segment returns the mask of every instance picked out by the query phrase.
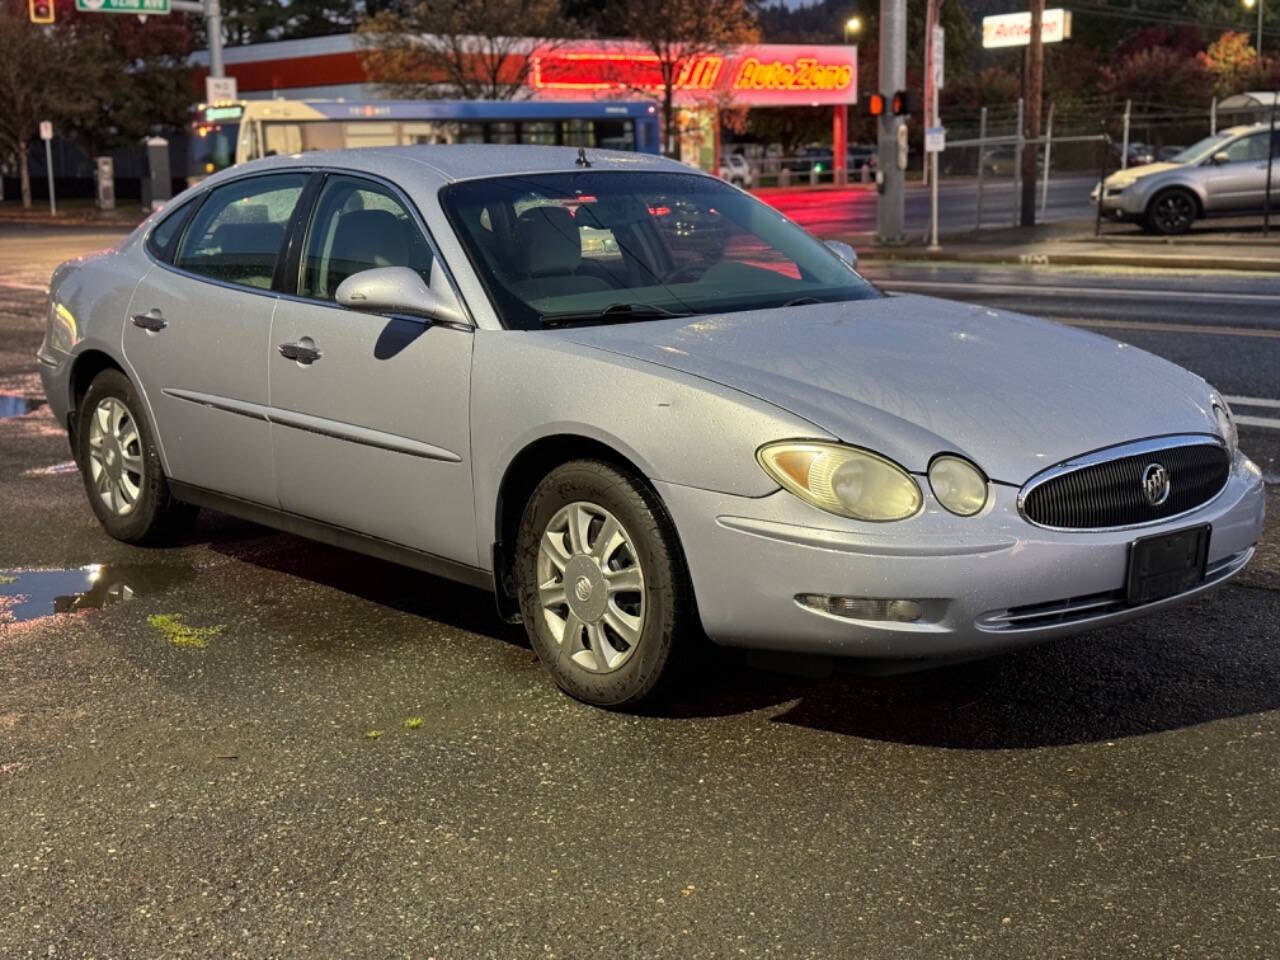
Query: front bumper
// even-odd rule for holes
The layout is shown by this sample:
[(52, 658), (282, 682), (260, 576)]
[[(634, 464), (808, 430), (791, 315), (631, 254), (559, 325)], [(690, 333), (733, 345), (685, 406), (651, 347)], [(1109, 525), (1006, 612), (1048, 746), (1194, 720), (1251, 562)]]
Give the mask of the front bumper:
[[(704, 629), (715, 642), (732, 646), (898, 659), (962, 655), (1049, 639), (1115, 623), (1160, 610), (1220, 585), (1243, 569), (1262, 533), (1265, 497), (1260, 470), (1238, 453), (1226, 486), (1217, 497), (1193, 513), (1164, 523), (1123, 530), (1058, 532), (1033, 526), (1017, 513), (1015, 488), (994, 484), (992, 501), (981, 516), (965, 519), (944, 512), (924, 486), (925, 510), (912, 520), (889, 524), (856, 523), (823, 513), (783, 491), (755, 500), (666, 483), (657, 483), (681, 537)], [(1124, 602), (1129, 547), (1132, 540), (1207, 523), (1212, 525), (1206, 581), (1184, 594), (1136, 607)], [(847, 619), (802, 606), (795, 598), (802, 593), (919, 601), (924, 617), (912, 623)]]

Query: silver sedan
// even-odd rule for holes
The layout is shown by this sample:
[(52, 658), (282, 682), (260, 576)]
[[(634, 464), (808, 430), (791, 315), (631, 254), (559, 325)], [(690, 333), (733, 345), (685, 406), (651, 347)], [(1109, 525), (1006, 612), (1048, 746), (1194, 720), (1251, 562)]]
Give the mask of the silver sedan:
[(553, 679), (572, 695), (601, 706), (628, 707), (655, 693), (682, 663), (700, 630), (721, 644), (899, 659), (965, 655), (1070, 634), (1163, 609), (1223, 583), (1248, 563), (1264, 523), (1261, 471), (1239, 452), (1228, 404), (1201, 378), (1126, 344), (1024, 316), (913, 296), (886, 297), (857, 273), (851, 249), (821, 244), (767, 206), (719, 180), (657, 157), (558, 148), (441, 145), (273, 158), (224, 171), (177, 198), (112, 251), (64, 264), (54, 274), (40, 366), (53, 412), (66, 425), (92, 507), (109, 534), (132, 543), (164, 541), (206, 506), (493, 590), (501, 616), (522, 622)]

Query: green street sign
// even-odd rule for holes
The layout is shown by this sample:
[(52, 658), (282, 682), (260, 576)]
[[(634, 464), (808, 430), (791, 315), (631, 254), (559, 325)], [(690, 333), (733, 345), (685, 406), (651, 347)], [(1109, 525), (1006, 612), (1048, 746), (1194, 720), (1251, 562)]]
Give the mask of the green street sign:
[(169, 0), (76, 0), (75, 6), (77, 11), (128, 14), (162, 15), (170, 13)]

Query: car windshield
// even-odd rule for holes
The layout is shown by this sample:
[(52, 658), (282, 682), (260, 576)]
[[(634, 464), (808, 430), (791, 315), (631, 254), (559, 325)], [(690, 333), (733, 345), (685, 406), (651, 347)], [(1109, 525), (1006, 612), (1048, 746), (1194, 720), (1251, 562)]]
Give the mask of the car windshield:
[(1169, 162), (1178, 163), (1198, 163), (1208, 158), (1235, 135), (1230, 133), (1219, 133), (1214, 135), (1207, 137), (1169, 158)]
[(764, 204), (714, 178), (694, 174), (585, 171), (572, 173), (489, 178), (455, 183), (442, 190), (443, 205), (506, 327), (529, 329), (568, 323), (636, 322), (670, 316), (776, 308), (793, 304), (868, 299), (883, 295), (828, 248)]

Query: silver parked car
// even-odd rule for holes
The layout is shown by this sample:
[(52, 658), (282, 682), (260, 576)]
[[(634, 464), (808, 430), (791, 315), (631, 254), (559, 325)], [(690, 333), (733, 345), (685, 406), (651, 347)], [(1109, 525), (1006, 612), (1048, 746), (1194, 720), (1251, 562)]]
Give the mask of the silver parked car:
[(1264, 522), (1261, 471), (1239, 452), (1228, 404), (1200, 378), (1140, 350), (1082, 331), (986, 308), (913, 296), (887, 297), (856, 273), (851, 249), (821, 244), (769, 207), (713, 177), (657, 157), (497, 145), (385, 148), (273, 158), (224, 171), (177, 198), (112, 251), (64, 264), (55, 272), (40, 365), (52, 410), (67, 427), (93, 509), (111, 535), (130, 542), (156, 542), (188, 521), (196, 505), (226, 511), (494, 591), (501, 615), (524, 621), (534, 649), (566, 692), (596, 704), (621, 708), (652, 694), (700, 628), (721, 644), (899, 659), (962, 655), (1070, 634), (1165, 608), (1225, 582), (1249, 562)]
[[(1262, 212), (1266, 199), (1271, 146), (1280, 154), (1280, 130), (1272, 134), (1264, 124), (1229, 128), (1207, 138), (1162, 162), (1144, 164), (1108, 175), (1101, 189), (1095, 187), (1091, 196), (1096, 204), (1101, 191), (1102, 212), (1114, 219), (1141, 223), (1150, 231), (1162, 234), (1184, 234), (1196, 220), (1207, 217), (1248, 215)], [(1273, 203), (1280, 191), (1280, 181), (1271, 186)], [(1276, 182), (1280, 180), (1280, 168), (1271, 172)]]

